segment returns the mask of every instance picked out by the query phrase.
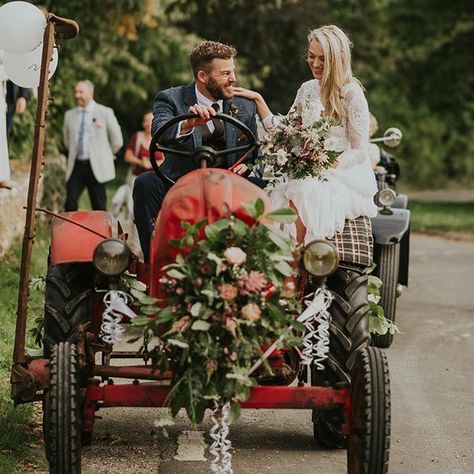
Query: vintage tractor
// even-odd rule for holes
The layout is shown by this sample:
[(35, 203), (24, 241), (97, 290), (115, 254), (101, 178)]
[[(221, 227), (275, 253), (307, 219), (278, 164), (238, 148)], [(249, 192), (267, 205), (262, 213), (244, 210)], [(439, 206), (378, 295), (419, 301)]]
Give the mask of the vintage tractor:
[[(374, 253), (375, 273), (382, 281), (380, 305), (384, 308), (385, 317), (391, 321), (395, 322), (396, 316), (396, 304), (402, 288), (408, 286), (409, 252), (410, 222), (410, 214), (407, 195), (396, 192), (395, 186), (400, 174), (399, 165), (393, 157), (382, 150), (381, 160), (375, 171), (378, 188), (378, 192), (375, 199), (379, 208), (377, 216), (372, 219), (373, 232), (375, 242)], [(402, 132), (398, 129), (393, 127), (386, 130), (383, 137), (372, 139), (371, 142), (381, 142), (386, 146), (392, 148), (397, 147), (402, 139)], [(389, 348), (393, 340), (393, 334), (388, 332), (383, 335), (373, 335), (374, 344), (378, 347)]]
[[(161, 295), (159, 275), (163, 273), (163, 266), (173, 261), (175, 253), (169, 242), (182, 236), (184, 222), (191, 224), (204, 219), (211, 225), (230, 213), (237, 218), (249, 219), (244, 203), (260, 198), (268, 208), (268, 199), (263, 191), (243, 178), (226, 170), (211, 168), (216, 157), (232, 153), (246, 153), (258, 145), (251, 131), (235, 118), (224, 115), (216, 116), (246, 136), (247, 144), (242, 147), (217, 151), (207, 147), (200, 147), (182, 158), (194, 160), (200, 168), (179, 179), (168, 192), (157, 220), (150, 248), (150, 262), (145, 264), (135, 259), (118, 224), (104, 211), (80, 211), (55, 215), (51, 225), (51, 245), (45, 295), (44, 357), (30, 358), (25, 352), (26, 306), (28, 267), (34, 232), (37, 186), (44, 140), (44, 118), (47, 96), (45, 66), (51, 54), (54, 25), (72, 36), (77, 30), (72, 23), (50, 16), (47, 28), (39, 104), (23, 252), (18, 314), (12, 377), (12, 398), (19, 404), (43, 399), (45, 445), (51, 473), (79, 473), (81, 469), (81, 444), (91, 441), (97, 410), (109, 407), (165, 406), (173, 373), (159, 371), (147, 362), (145, 354), (134, 351), (120, 351), (104, 338), (102, 327), (108, 294), (119, 289), (120, 276), (127, 271), (145, 283), (149, 296)], [(302, 364), (297, 352), (285, 351), (273, 366), (275, 377), (266, 377), (260, 385), (251, 389), (250, 397), (242, 404), (242, 408), (296, 408), (313, 410), (314, 436), (325, 445), (347, 447), (347, 468), (349, 473), (385, 473), (388, 468), (390, 432), (390, 394), (387, 361), (380, 350), (369, 345), (366, 266), (370, 265), (372, 240), (369, 219), (356, 220), (347, 222), (347, 231), (332, 242), (317, 241), (308, 245), (302, 253), (300, 290), (304, 296), (321, 288), (329, 288), (333, 299), (330, 309), (329, 338), (329, 353), (322, 372)], [(153, 156), (162, 133), (175, 122), (186, 119), (188, 114), (169, 121), (153, 137), (150, 152)], [(360, 252), (352, 252), (351, 236), (357, 233), (367, 249), (366, 257), (360, 260)], [(111, 359), (136, 359), (139, 363), (132, 365), (110, 365)], [(282, 378), (279, 363), (292, 370)], [(134, 379), (132, 383), (115, 384), (114, 379)], [(102, 355), (101, 363), (97, 362), (97, 353)], [(296, 376), (298, 383), (289, 386)]]

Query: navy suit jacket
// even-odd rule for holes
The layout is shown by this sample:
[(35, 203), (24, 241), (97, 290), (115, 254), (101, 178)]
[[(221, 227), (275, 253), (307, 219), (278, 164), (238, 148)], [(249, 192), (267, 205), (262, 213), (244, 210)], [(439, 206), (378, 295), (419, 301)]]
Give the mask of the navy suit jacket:
[[(175, 87), (159, 92), (155, 97), (153, 114), (152, 135), (167, 121), (178, 115), (187, 114), (189, 107), (196, 104), (195, 84), (194, 82), (186, 86)], [(257, 139), (256, 107), (253, 101), (239, 97), (235, 97), (231, 99), (223, 101), (223, 114), (230, 114), (232, 104), (237, 112), (232, 115), (237, 119), (244, 123), (253, 133)], [(200, 127), (196, 127), (190, 135), (177, 139), (178, 123), (167, 130), (161, 137), (160, 144), (167, 147), (187, 151), (191, 151), (202, 144), (202, 140)], [(160, 167), (161, 171), (167, 176), (175, 181), (180, 177), (197, 168), (193, 159), (168, 153), (165, 160)], [(229, 123), (225, 122), (226, 149), (245, 145), (247, 140), (241, 138), (242, 132)], [(226, 165), (230, 168), (242, 155), (231, 154), (226, 156)], [(258, 152), (255, 150), (252, 157), (245, 160), (251, 162), (256, 158)]]

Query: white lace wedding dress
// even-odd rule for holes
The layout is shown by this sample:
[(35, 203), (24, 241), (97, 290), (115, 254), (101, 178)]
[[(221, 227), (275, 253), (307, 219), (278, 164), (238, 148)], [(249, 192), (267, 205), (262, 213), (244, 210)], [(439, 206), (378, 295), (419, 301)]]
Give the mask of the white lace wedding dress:
[[(337, 168), (323, 171), (321, 178), (310, 177), (296, 180), (289, 179), (275, 186), (266, 188), (270, 195), (272, 208), (289, 207), (290, 200), (294, 204), (302, 221), (306, 228), (305, 243), (317, 239), (332, 238), (335, 233), (343, 230), (346, 219), (351, 219), (361, 216), (374, 217), (378, 212), (373, 200), (377, 187), (368, 150), (369, 138), (369, 115), (367, 102), (360, 86), (354, 81), (343, 87), (342, 94), (346, 111), (346, 120), (334, 129), (331, 139), (331, 149), (342, 151)], [(302, 84), (292, 107), (301, 107), (303, 115), (308, 112), (310, 116), (318, 115), (322, 109), (319, 82), (315, 79)], [(278, 116), (269, 116), (262, 122), (267, 129), (278, 121)], [(285, 227), (292, 239), (296, 242), (296, 228), (294, 224)]]

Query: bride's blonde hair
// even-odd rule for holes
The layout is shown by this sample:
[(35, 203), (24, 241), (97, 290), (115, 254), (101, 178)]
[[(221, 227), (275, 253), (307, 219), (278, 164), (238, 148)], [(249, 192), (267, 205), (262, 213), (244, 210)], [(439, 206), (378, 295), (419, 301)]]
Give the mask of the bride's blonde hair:
[(345, 110), (343, 104), (343, 100), (341, 93), (344, 86), (354, 80), (358, 81), (352, 76), (351, 59), (351, 52), (352, 44), (347, 36), (341, 29), (334, 25), (328, 25), (312, 30), (308, 36), (308, 45), (313, 39), (320, 45), (324, 52), (324, 66), (321, 81), (320, 79), (321, 96), (321, 100), (324, 107), (324, 115), (333, 118), (338, 122), (345, 120)]

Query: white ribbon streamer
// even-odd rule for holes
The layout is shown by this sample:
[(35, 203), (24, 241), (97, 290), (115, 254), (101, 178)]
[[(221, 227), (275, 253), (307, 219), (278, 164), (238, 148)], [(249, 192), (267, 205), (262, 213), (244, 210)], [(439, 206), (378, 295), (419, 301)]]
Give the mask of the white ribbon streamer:
[[(329, 351), (329, 326), (331, 317), (328, 309), (332, 302), (333, 297), (329, 290), (320, 288), (315, 292), (312, 301), (305, 300), (307, 307), (296, 320), (305, 324), (306, 331), (303, 340), (302, 364), (309, 365), (314, 360), (319, 371), (325, 367), (320, 363), (325, 360)], [(279, 343), (294, 329), (290, 326), (287, 331), (280, 336), (263, 354), (254, 364), (249, 371), (249, 375), (253, 373), (262, 363), (276, 348)], [(315, 329), (316, 323), (319, 324)]]
[(328, 309), (331, 304), (333, 297), (329, 290), (319, 288), (315, 293), (312, 301), (305, 301), (307, 307), (298, 319), (305, 325), (306, 330), (303, 339), (302, 364), (307, 365), (315, 364), (317, 370), (323, 370), (325, 366), (321, 363), (326, 359), (329, 352), (329, 326), (331, 317)]
[(121, 341), (122, 335), (125, 331), (125, 329), (121, 323), (123, 317), (126, 316), (130, 318), (136, 317), (138, 315), (127, 305), (133, 302), (133, 298), (128, 293), (117, 290), (109, 290), (104, 296), (103, 301), (106, 307), (102, 316), (102, 320), (101, 329), (103, 333), (102, 340), (113, 344)]
[(218, 474), (233, 474), (232, 463), (232, 455), (230, 452), (231, 442), (228, 438), (229, 430), (229, 426), (230, 402), (226, 402), (222, 407), (215, 401), (213, 407), (211, 410), (211, 420), (213, 424), (210, 430), (210, 437), (214, 440), (209, 449), (210, 454), (213, 456), (210, 467), (213, 473)]

